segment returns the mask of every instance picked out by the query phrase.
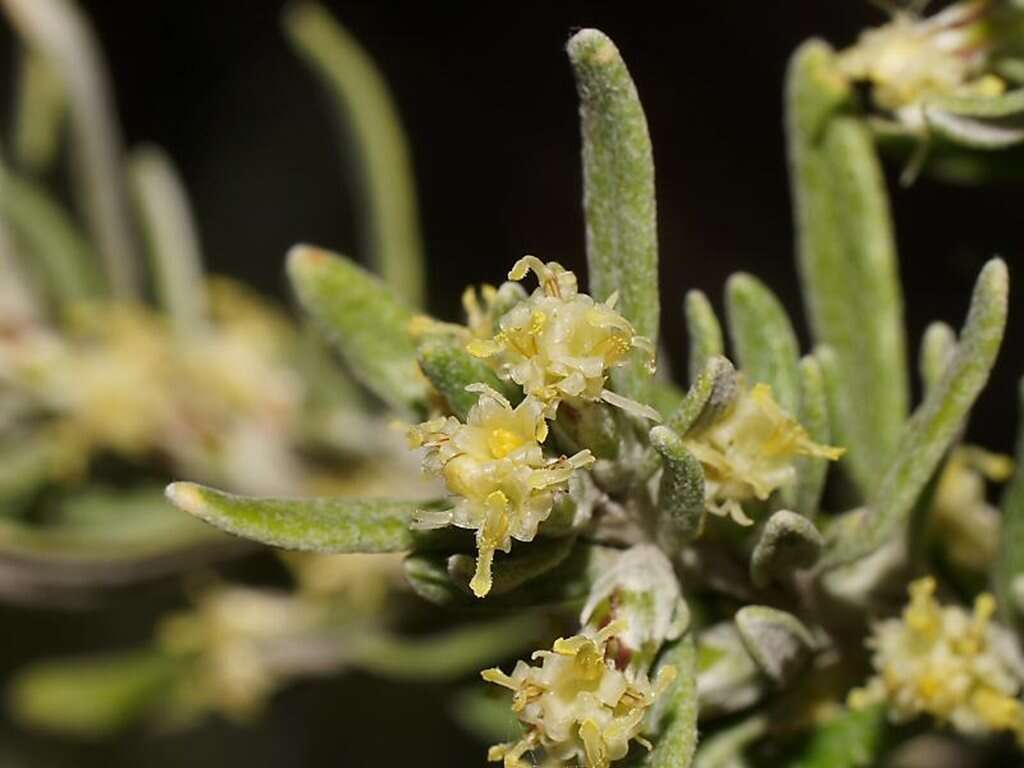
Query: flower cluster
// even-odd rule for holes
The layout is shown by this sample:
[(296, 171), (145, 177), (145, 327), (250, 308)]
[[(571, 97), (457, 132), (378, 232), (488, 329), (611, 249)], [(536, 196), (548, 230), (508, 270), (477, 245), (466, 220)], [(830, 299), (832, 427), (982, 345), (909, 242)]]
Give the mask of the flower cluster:
[(644, 717), (655, 700), (673, 681), (677, 671), (671, 666), (663, 667), (653, 682), (642, 672), (631, 674), (617, 669), (610, 652), (610, 640), (624, 629), (621, 622), (613, 622), (592, 635), (584, 634), (557, 640), (550, 651), (536, 651), (532, 658), (542, 660), (536, 667), (519, 660), (510, 676), (495, 667), (481, 673), (485, 680), (514, 691), (513, 708), (527, 731), (519, 741), (493, 746), (488, 753), (489, 760), (504, 762), (505, 768), (526, 768), (523, 754), (541, 749), (545, 757), (558, 765), (580, 764), (592, 768), (607, 768), (610, 762), (625, 757), (632, 739), (648, 745), (639, 734)]
[(704, 429), (686, 437), (684, 446), (703, 464), (708, 510), (722, 516), (728, 516), (741, 525), (751, 525), (752, 521), (743, 511), (741, 503), (752, 499), (765, 500), (775, 491), (795, 479), (794, 459), (805, 456), (836, 460), (842, 455), (842, 449), (818, 444), (811, 439), (804, 428), (783, 411), (774, 400), (770, 387), (764, 384), (757, 384), (748, 390), (743, 388), (727, 412)]
[(424, 469), (444, 478), (447, 488), (456, 498), (454, 508), (439, 512), (422, 511), (415, 522), (421, 529), (452, 525), (475, 530), (478, 553), (476, 572), (470, 584), (474, 594), (482, 598), (490, 591), (492, 559), (496, 550), (510, 551), (512, 539), (527, 542), (535, 538), (539, 526), (551, 513), (555, 492), (565, 490), (573, 471), (594, 462), (590, 452), (585, 450), (570, 457), (551, 458), (545, 455), (541, 445), (548, 435), (543, 403), (529, 396), (514, 408), (507, 399), (483, 384), (469, 387), (480, 395), (464, 423), (453, 417), (443, 417), (426, 422), (409, 430), (410, 446), (427, 448)]
[(965, 94), (998, 95), (1004, 90), (1004, 84), (998, 77), (981, 72), (985, 59), (983, 16), (985, 3), (971, 0), (956, 4), (929, 19), (920, 19), (904, 12), (896, 13), (890, 24), (864, 32), (856, 45), (843, 53), (839, 60), (840, 68), (849, 78), (871, 83), (873, 99), (879, 107), (897, 113), (904, 119), (913, 120), (918, 105), (928, 97)]
[(536, 275), (540, 285), (528, 298), (510, 309), (498, 322), (500, 331), (489, 340), (475, 339), (467, 345), (468, 351), (475, 356), (493, 361), (501, 372), (523, 387), (526, 393), (544, 404), (547, 416), (553, 417), (561, 401), (605, 401), (621, 407), (632, 407), (638, 414), (657, 419), (657, 413), (604, 389), (609, 369), (627, 363), (631, 350), (638, 349), (647, 354), (653, 364), (653, 349), (649, 340), (636, 334), (630, 323), (615, 310), (616, 295), (602, 303), (579, 291), (576, 276), (556, 262), (544, 263), (532, 256), (526, 256), (515, 264), (509, 274), (511, 280), (521, 281), (532, 270)]
[(884, 702), (893, 721), (904, 722), (926, 713), (966, 734), (983, 734), (995, 731), (1011, 731), (1024, 744), (1024, 708), (1019, 699), (1021, 688), (1020, 664), (1014, 657), (1013, 641), (1006, 631), (991, 621), (995, 608), (994, 598), (988, 594), (978, 595), (972, 615), (958, 606), (942, 606), (934, 598), (936, 582), (928, 576), (910, 584), (910, 601), (900, 619), (891, 619), (878, 624), (868, 642), (873, 652), (872, 661), (877, 673), (865, 687), (851, 691), (849, 702), (853, 709)]

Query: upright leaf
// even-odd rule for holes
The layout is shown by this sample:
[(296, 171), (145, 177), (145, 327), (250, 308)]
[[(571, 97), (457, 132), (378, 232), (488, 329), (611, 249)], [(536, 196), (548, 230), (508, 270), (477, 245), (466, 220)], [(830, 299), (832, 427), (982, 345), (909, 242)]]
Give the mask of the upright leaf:
[(689, 290), (685, 298), (685, 317), (689, 341), (689, 380), (693, 385), (711, 357), (724, 355), (724, 342), (720, 323), (709, 300), (703, 292), (696, 290)]
[(289, 250), (287, 261), (288, 274), (301, 305), (318, 323), (336, 345), (352, 372), (365, 386), (398, 411), (408, 416), (416, 416), (422, 412), (428, 387), (418, 369), (415, 344), (408, 330), (413, 314), (383, 283), (347, 259), (310, 246), (298, 245)]
[(207, 320), (206, 295), (199, 239), (184, 186), (171, 161), (159, 147), (146, 147), (131, 153), (129, 170), (140, 218), (143, 223), (159, 300), (168, 313), (177, 332), (184, 336), (202, 330)]
[(20, 74), (18, 84), (15, 134), (13, 151), (17, 167), (27, 173), (34, 175), (48, 170), (58, 155), (67, 110), (66, 95), (59, 77), (45, 59), (33, 51), (24, 51), (20, 58)]
[(135, 239), (128, 207), (122, 164), (122, 143), (104, 63), (93, 32), (81, 11), (69, 0), (4, 0), (0, 4), (27, 45), (61, 78), (68, 102), (72, 143), (75, 190), (97, 248), (104, 261), (110, 287), (115, 296), (126, 299), (137, 298), (140, 287)]
[[(816, 355), (807, 355), (799, 362), (800, 388), (800, 403), (797, 418), (812, 440), (821, 445), (831, 445), (833, 440), (824, 374)], [(829, 461), (822, 458), (804, 456), (797, 458), (795, 464), (797, 479), (794, 497), (794, 506), (796, 511), (812, 520), (816, 517), (825, 484)]]
[(924, 390), (926, 394), (940, 381), (943, 373), (954, 355), (957, 341), (955, 332), (948, 324), (941, 322), (933, 322), (927, 328), (921, 342), (919, 365), (920, 374)]
[(664, 694), (666, 705), (657, 711), (656, 736), (653, 749), (642, 764), (647, 768), (689, 768), (696, 750), (698, 735), (697, 731), (698, 703), (697, 680), (697, 653), (692, 633), (688, 633), (664, 653), (661, 664), (671, 664), (676, 667), (677, 675), (672, 687)]
[(771, 386), (776, 401), (791, 416), (797, 416), (800, 399), (799, 347), (793, 327), (782, 304), (766, 285), (752, 275), (740, 273), (729, 278), (726, 287), (726, 305), (730, 337), (740, 368), (753, 383), (765, 383)]
[(415, 307), (422, 306), (424, 299), (423, 247), (416, 204), (416, 188), (408, 143), (386, 82), (368, 54), (350, 33), (319, 3), (300, 2), (287, 7), (284, 16), (284, 28), (298, 53), (320, 77), (334, 101), (346, 145), (346, 155), (359, 172), (359, 190), (363, 197), (367, 227), (364, 237), (369, 255), (377, 271), (398, 295)]
[(877, 475), (891, 459), (907, 414), (909, 396), (901, 295), (889, 207), (883, 179), (869, 131), (859, 119), (843, 113), (850, 98), (849, 87), (836, 70), (832, 52), (823, 42), (811, 41), (800, 47), (791, 60), (787, 78), (786, 106), (790, 169), (796, 219), (798, 261), (808, 310), (816, 342), (834, 349), (837, 368), (837, 434), (847, 450), (844, 464), (865, 497), (874, 486)]
[[(657, 232), (653, 158), (646, 120), (634, 83), (617, 48), (606, 35), (595, 29), (584, 29), (574, 34), (566, 47), (575, 75), (580, 104), (587, 251), (591, 293), (601, 301), (618, 291), (620, 309), (639, 334), (648, 337), (657, 349), (659, 318)], [(649, 376), (641, 353), (634, 353), (633, 365), (614, 371), (613, 380), (617, 392), (638, 400), (646, 400)]]
[(285, 549), (331, 553), (378, 553), (410, 550), (430, 536), (412, 531), (410, 525), (414, 513), (428, 505), (411, 501), (335, 498), (285, 499), (237, 496), (196, 484), (179, 482), (169, 485), (166, 492), (168, 498), (181, 509), (231, 534)]
[(663, 466), (657, 500), (659, 531), (668, 552), (679, 552), (683, 546), (698, 536), (702, 528), (705, 511), (705, 486), (703, 469), (699, 461), (685, 448), (682, 438), (672, 429), (662, 425), (653, 428), (650, 433), (651, 444), (661, 457)]
[(829, 568), (851, 562), (873, 552), (902, 532), (919, 497), (961, 428), (975, 400), (987, 381), (1003, 338), (1008, 304), (1008, 276), (1005, 262), (994, 258), (984, 267), (976, 283), (967, 319), (954, 355), (942, 376), (905, 426), (897, 449), (872, 496), (868, 511), (856, 519), (855, 524), (837, 526), (824, 561)]

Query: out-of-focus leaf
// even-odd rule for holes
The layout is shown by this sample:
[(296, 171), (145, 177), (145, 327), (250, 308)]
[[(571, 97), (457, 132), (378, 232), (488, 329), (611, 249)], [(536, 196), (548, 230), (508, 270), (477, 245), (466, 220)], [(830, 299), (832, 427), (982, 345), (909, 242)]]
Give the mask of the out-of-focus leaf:
[[(800, 403), (798, 411), (798, 420), (813, 441), (821, 445), (832, 444), (832, 434), (827, 393), (822, 368), (817, 358), (813, 354), (802, 357), (799, 364), (800, 386)], [(816, 457), (804, 456), (797, 458), (795, 464), (797, 479), (794, 497), (796, 511), (813, 521), (817, 516), (828, 469), (828, 460)]]
[(721, 325), (707, 296), (699, 290), (689, 290), (685, 297), (685, 317), (689, 342), (688, 371), (691, 385), (696, 382), (710, 358), (724, 354), (724, 343)]
[(748, 605), (740, 609), (735, 615), (735, 623), (746, 648), (762, 672), (779, 685), (788, 684), (809, 660), (815, 645), (814, 640), (809, 631), (798, 618), (787, 612), (766, 606)]
[(809, 568), (817, 562), (825, 542), (812, 522), (802, 515), (786, 510), (779, 510), (772, 515), (764, 525), (752, 554), (750, 567), (751, 579), (755, 586), (763, 589), (774, 579), (787, 577), (797, 570)]
[(34, 51), (24, 51), (20, 59), (20, 74), (18, 83), (14, 148), (14, 159), (18, 168), (32, 175), (42, 173), (51, 167), (58, 153), (66, 112), (66, 97), (62, 83), (45, 60)]
[(409, 331), (412, 313), (383, 283), (347, 259), (314, 247), (299, 245), (290, 250), (287, 259), (288, 274), (301, 304), (336, 345), (354, 375), (369, 389), (402, 414), (414, 416), (422, 414), (428, 388), (418, 369), (415, 345)]
[(21, 500), (30, 495), (40, 488), (50, 479), (54, 460), (54, 445), (44, 434), (26, 435), (16, 441), (5, 441), (0, 448), (0, 518), (8, 512), (7, 505)]
[(522, 734), (522, 727), (512, 708), (511, 695), (491, 687), (474, 686), (458, 692), (453, 700), (451, 709), (454, 719), (466, 730), (487, 744), (517, 740)]
[(166, 495), (177, 507), (231, 534), (285, 549), (331, 553), (372, 553), (408, 551), (435, 538), (439, 533), (413, 531), (410, 526), (414, 513), (438, 503), (376, 499), (326, 498), (291, 499), (238, 496), (193, 483), (179, 482), (167, 486)]
[(355, 663), (361, 668), (382, 676), (404, 680), (448, 680), (478, 671), (489, 664), (496, 663), (509, 656), (534, 647), (544, 630), (544, 624), (538, 617), (521, 615), (496, 621), (464, 626), (433, 635), (414, 638), (399, 638), (388, 635), (369, 633), (360, 636), (356, 643), (354, 654)]
[(80, 659), (43, 661), (21, 670), (11, 684), (7, 696), (10, 709), (15, 718), (25, 726), (70, 736), (98, 738), (108, 736), (144, 718), (160, 708), (173, 687), (179, 672), (179, 662), (155, 650), (142, 650), (113, 655)]
[(21, 250), (32, 261), (25, 266), (37, 271), (41, 282), (46, 285), (55, 302), (59, 305), (93, 297), (101, 292), (102, 282), (95, 268), (96, 258), (85, 238), (62, 208), (49, 198), (45, 192), (34, 184), (18, 177), (0, 165), (0, 213), (8, 223)]
[(748, 707), (758, 701), (764, 692), (762, 678), (754, 661), (745, 647), (733, 622), (721, 622), (700, 633), (697, 639), (698, 692), (702, 714), (710, 717), (735, 712)]
[(207, 526), (180, 514), (154, 488), (137, 491), (96, 489), (63, 499), (56, 511), (56, 519), (46, 524), (34, 524), (11, 520), (0, 520), (0, 597), (13, 602), (71, 604), (82, 602), (88, 592), (157, 577), (241, 551), (238, 543)]
[(767, 732), (768, 719), (761, 715), (754, 715), (730, 727), (718, 731), (702, 742), (694, 760), (694, 768), (745, 768), (746, 764), (742, 755), (743, 751)]
[(1024, 379), (1019, 388), (1018, 411), (1017, 464), (1012, 478), (1004, 493), (1001, 504), (1002, 512), (1002, 525), (997, 558), (993, 564), (991, 578), (1003, 623), (1020, 629), (1024, 624), (1024, 613), (1014, 584), (1024, 573), (1024, 462)]
[(823, 563), (829, 568), (851, 562), (873, 552), (900, 532), (906, 525), (918, 498), (961, 428), (975, 400), (987, 381), (1001, 343), (1005, 327), (1008, 301), (1008, 276), (1006, 264), (1001, 259), (992, 259), (982, 269), (975, 286), (968, 315), (955, 353), (942, 376), (906, 425), (897, 450), (871, 498), (869, 511), (858, 518), (857, 524), (836, 526), (837, 535), (831, 538)]
[(766, 285), (752, 275), (739, 273), (730, 277), (726, 286), (726, 306), (729, 331), (733, 347), (740, 369), (754, 383), (765, 383), (771, 387), (776, 401), (790, 415), (797, 416), (800, 399), (799, 347), (791, 322), (782, 304)]
[(697, 690), (697, 653), (692, 633), (688, 633), (663, 653), (659, 666), (671, 664), (676, 670), (676, 678), (671, 688), (663, 695), (664, 705), (660, 705), (652, 717), (657, 735), (654, 741), (654, 748), (646, 757), (642, 764), (648, 768), (686, 768), (691, 765), (698, 741), (697, 722), (699, 708)]
[(946, 112), (963, 117), (986, 118), (1004, 118), (1024, 113), (1024, 89), (1015, 89), (1000, 94), (983, 96), (964, 94), (933, 97), (928, 100), (928, 106)]
[(302, 57), (321, 78), (334, 100), (346, 143), (346, 154), (360, 172), (359, 191), (363, 194), (368, 227), (365, 237), (371, 259), (386, 282), (411, 306), (422, 306), (424, 298), (424, 277), (423, 254), (413, 173), (408, 144), (386, 83), (370, 57), (354, 38), (319, 3), (299, 2), (287, 7), (284, 16), (284, 26), (290, 40)]
[(857, 711), (843, 710), (814, 731), (801, 755), (786, 764), (786, 768), (869, 768), (876, 765), (885, 739), (886, 724), (884, 704)]
[(479, 397), (479, 392), (465, 390), (468, 385), (480, 383), (485, 384), (516, 403), (522, 397), (522, 390), (504, 383), (484, 361), (469, 354), (457, 339), (445, 336), (433, 336), (422, 342), (418, 349), (419, 367), (444, 399), (452, 413), (463, 421)]
[(933, 322), (928, 326), (922, 339), (920, 351), (919, 369), (925, 393), (931, 392), (941, 379), (955, 352), (957, 342), (956, 333), (948, 324), (941, 322)]
[(659, 531), (672, 552), (678, 552), (682, 546), (695, 538), (701, 530), (705, 512), (705, 489), (703, 468), (698, 460), (685, 448), (682, 438), (671, 428), (664, 426), (656, 426), (650, 432), (651, 444), (661, 457), (663, 469), (658, 492)]
[(789, 64), (786, 105), (790, 165), (803, 293), (817, 344), (828, 344), (834, 351), (838, 370), (834, 426), (837, 441), (846, 448), (844, 464), (865, 497), (873, 490), (879, 473), (890, 461), (907, 415), (909, 392), (901, 297), (893, 234), (884, 182), (869, 131), (859, 118), (843, 114), (850, 98), (849, 86), (836, 69), (832, 52), (823, 42), (811, 41), (800, 47)]
[(72, 3), (65, 0), (4, 0), (0, 4), (28, 48), (41, 58), (61, 80), (68, 100), (72, 144), (75, 190), (98, 250), (104, 262), (110, 288), (114, 295), (123, 299), (136, 298), (139, 292), (138, 263), (122, 165), (122, 144), (105, 66), (94, 34), (84, 14)]
[[(571, 553), (576, 539), (569, 537), (536, 540), (519, 553), (496, 557), (492, 567), (492, 585), (488, 597), (498, 596), (516, 589), (532, 579), (549, 572), (563, 562)], [(469, 595), (473, 594), (469, 585), (475, 573), (475, 556), (466, 554), (455, 554), (449, 558), (447, 568), (452, 581)]]
[(130, 159), (129, 170), (139, 214), (144, 227), (158, 297), (179, 334), (187, 335), (203, 329), (207, 319), (206, 294), (199, 241), (185, 188), (172, 163), (162, 149), (154, 146), (135, 150)]
[[(640, 335), (647, 337), (657, 348), (659, 325), (658, 263), (654, 168), (646, 120), (634, 83), (614, 42), (597, 29), (583, 29), (572, 36), (566, 48), (574, 71), (580, 103), (585, 211), (590, 292), (601, 301), (618, 291), (619, 309)], [(613, 370), (614, 389), (626, 396), (646, 403), (650, 377), (642, 352), (635, 351), (632, 365)]]

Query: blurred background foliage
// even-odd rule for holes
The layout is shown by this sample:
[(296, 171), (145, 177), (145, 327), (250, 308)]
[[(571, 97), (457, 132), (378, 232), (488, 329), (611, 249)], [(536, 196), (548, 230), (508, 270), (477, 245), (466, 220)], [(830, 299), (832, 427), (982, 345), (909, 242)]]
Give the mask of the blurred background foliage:
[[(754, 270), (800, 317), (782, 129), (782, 81), (787, 57), (798, 43), (814, 34), (844, 46), (884, 15), (866, 2), (796, 0), (785, 3), (691, 3), (682, 8), (615, 3), (518, 4), (510, 9), (478, 4), (325, 3), (373, 56), (389, 82), (411, 141), (427, 255), (430, 310), (442, 317), (454, 316), (463, 285), (485, 281), (526, 252), (584, 273), (578, 127), (573, 80), (562, 49), (571, 29), (596, 25), (614, 36), (644, 97), (657, 162), (665, 345), (677, 370), (685, 361), (681, 301), (686, 288), (700, 288), (720, 307), (723, 280), (735, 270)], [(296, 241), (314, 241), (347, 253), (360, 253), (352, 193), (328, 100), (280, 33), (281, 2), (84, 1), (82, 5), (93, 21), (114, 77), (118, 112), (129, 146), (146, 139), (162, 145), (178, 166), (191, 196), (207, 265), (288, 301), (282, 268), (284, 251)], [(82, 744), (24, 732), (4, 720), (0, 730), (0, 766), (146, 766), (246, 764), (250, 766), (385, 765), (480, 765), (480, 747), (450, 721), (439, 689), (352, 674), (335, 680), (298, 683), (280, 695), (257, 724), (242, 727), (215, 719), (187, 732), (164, 735), (133, 731), (111, 743)], [(1020, 263), (1019, 205), (1004, 187), (960, 188), (919, 179), (909, 191), (898, 185), (899, 166), (889, 168), (910, 339), (919, 339), (930, 319), (959, 320), (966, 288), (988, 256), (1003, 255), (1013, 271)], [(3, 676), (32, 658), (136, 645), (149, 637), (158, 615), (186, 602), (179, 586), (170, 581), (119, 594), (97, 609), (72, 613), (0, 606)], [(1024, 361), (1024, 324), (1012, 312), (1007, 339), (987, 394), (973, 411), (972, 439), (997, 451), (1011, 450), (1015, 378)], [(275, 559), (256, 557), (226, 567), (227, 575), (259, 583), (284, 583), (284, 570)], [(1, 71), (13, 74), (16, 62), (11, 32), (0, 28)], [(0, 78), (0, 105), (14, 100), (13, 77)]]

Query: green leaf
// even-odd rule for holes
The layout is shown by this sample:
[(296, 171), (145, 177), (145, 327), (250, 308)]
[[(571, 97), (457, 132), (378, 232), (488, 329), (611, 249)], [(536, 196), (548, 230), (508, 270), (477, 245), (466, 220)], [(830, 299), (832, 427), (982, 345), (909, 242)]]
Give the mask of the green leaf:
[[(827, 392), (822, 368), (816, 356), (807, 354), (799, 363), (800, 387), (800, 404), (797, 418), (813, 441), (821, 445), (829, 445), (833, 441)], [(813, 521), (818, 513), (828, 470), (828, 460), (806, 456), (797, 458), (795, 465), (797, 480), (794, 498), (795, 510)]]
[(104, 261), (109, 285), (114, 295), (123, 299), (137, 299), (140, 289), (139, 268), (122, 166), (122, 141), (116, 119), (111, 91), (98, 43), (86, 17), (76, 5), (65, 0), (7, 0), (1, 6), (28, 48), (41, 58), (61, 80), (68, 100), (72, 146), (75, 161), (72, 165), (74, 188), (98, 251)]
[(730, 277), (726, 285), (726, 308), (730, 336), (740, 369), (754, 383), (765, 383), (771, 387), (776, 401), (789, 415), (796, 416), (800, 400), (799, 347), (791, 322), (782, 304), (766, 285), (752, 275), (739, 273)]
[(375, 499), (325, 498), (287, 499), (239, 496), (192, 483), (178, 482), (167, 486), (166, 495), (177, 507), (231, 534), (285, 549), (331, 553), (375, 553), (408, 551), (431, 540), (431, 532), (414, 532), (410, 527), (414, 513), (437, 503)]
[(873, 490), (878, 475), (889, 463), (907, 415), (909, 395), (901, 294), (891, 220), (883, 177), (868, 128), (860, 119), (842, 114), (850, 99), (849, 87), (836, 69), (832, 51), (822, 42), (812, 41), (800, 47), (789, 64), (786, 101), (787, 129), (800, 269), (804, 296), (816, 343), (829, 345), (835, 352), (837, 371), (834, 427), (839, 441), (847, 450), (843, 463), (865, 497)]
[(466, 390), (467, 385), (482, 383), (497, 391), (515, 404), (522, 396), (522, 390), (502, 381), (484, 361), (469, 354), (458, 339), (448, 336), (431, 336), (420, 344), (418, 350), (418, 360), (420, 368), (443, 398), (452, 414), (465, 422), (469, 411), (476, 403), (480, 393)]
[(695, 757), (694, 768), (741, 768), (746, 765), (741, 754), (749, 746), (765, 735), (768, 729), (768, 719), (761, 714), (750, 717), (734, 725), (718, 731), (703, 741)]
[(18, 177), (0, 164), (0, 186), (4, 190), (0, 197), (0, 214), (8, 223), (27, 262), (25, 266), (35, 271), (56, 305), (60, 306), (100, 295), (103, 291), (102, 280), (96, 269), (96, 258), (88, 242), (64, 210), (34, 183)]
[[(619, 293), (619, 309), (639, 334), (648, 338), (658, 348), (659, 316), (657, 232), (653, 158), (646, 120), (634, 83), (616, 46), (606, 35), (595, 29), (582, 29), (569, 40), (567, 51), (574, 71), (580, 103), (584, 196), (590, 291), (600, 301), (608, 298), (614, 291)], [(633, 365), (613, 371), (614, 389), (627, 397), (646, 402), (650, 377), (641, 352), (634, 352)]]
[(175, 660), (155, 650), (141, 650), (92, 658), (42, 661), (22, 669), (13, 680), (8, 691), (8, 704), (15, 718), (23, 725), (65, 735), (96, 738), (108, 736), (144, 718), (162, 705), (177, 679), (180, 668)]
[(812, 522), (802, 515), (786, 510), (779, 510), (770, 517), (763, 527), (752, 554), (750, 567), (751, 579), (755, 586), (762, 589), (776, 579), (788, 577), (797, 570), (810, 568), (817, 562), (824, 545), (824, 540)]
[(393, 408), (406, 415), (417, 416), (423, 413), (428, 387), (419, 372), (414, 343), (408, 329), (413, 314), (383, 283), (347, 259), (314, 247), (299, 245), (290, 250), (287, 259), (288, 274), (300, 302), (335, 344), (354, 375), (368, 388)]
[(711, 357), (724, 355), (724, 343), (721, 325), (707, 296), (699, 290), (689, 290), (685, 297), (685, 317), (689, 341), (689, 357), (688, 361), (689, 379), (693, 385)]
[(343, 129), (346, 153), (361, 174), (357, 188), (362, 195), (365, 215), (360, 218), (368, 223), (365, 239), (372, 262), (388, 284), (411, 306), (418, 307), (424, 303), (424, 262), (410, 150), (398, 114), (385, 81), (368, 54), (348, 32), (318, 3), (302, 2), (287, 6), (283, 19), (286, 33), (297, 52), (321, 78), (335, 103), (339, 123)]
[[(513, 591), (533, 579), (552, 570), (566, 560), (571, 553), (575, 544), (575, 539), (571, 537), (538, 539), (523, 548), (522, 552), (504, 556), (497, 555), (492, 566), (492, 586), (488, 595), (488, 599)], [(459, 587), (468, 595), (473, 594), (470, 585), (476, 569), (476, 556), (465, 554), (455, 554), (449, 558), (447, 568), (451, 581)]]
[(30, 175), (38, 175), (50, 169), (59, 153), (61, 138), (67, 112), (67, 105), (63, 85), (53, 70), (42, 57), (31, 51), (23, 51), (20, 57), (14, 144), (14, 155), (17, 167)]
[(451, 707), (452, 716), (459, 725), (486, 744), (509, 741), (519, 738), (522, 734), (522, 727), (512, 708), (512, 698), (510, 693), (501, 691), (493, 686), (475, 686), (460, 691), (454, 696)]
[(431, 681), (448, 680), (478, 671), (485, 666), (499, 662), (510, 656), (532, 648), (544, 631), (544, 624), (540, 617), (521, 615), (496, 621), (460, 627), (434, 635), (411, 638), (400, 638), (385, 634), (367, 633), (353, 639), (355, 663), (361, 668), (381, 676), (403, 680)]
[(886, 725), (884, 704), (857, 711), (843, 710), (815, 730), (799, 757), (787, 764), (786, 768), (868, 768), (877, 765), (885, 739)]
[(957, 340), (955, 331), (947, 324), (942, 322), (933, 322), (927, 327), (921, 343), (919, 365), (919, 370), (925, 394), (933, 390), (938, 383), (953, 357), (956, 348)]
[(706, 362), (704, 367), (686, 394), (681, 405), (668, 419), (668, 426), (681, 436), (686, 436), (691, 430), (700, 429), (704, 423), (712, 423), (718, 415), (731, 406), (738, 392), (738, 384), (735, 370), (729, 360), (720, 356), (711, 356)]
[(1024, 114), (1024, 89), (1015, 89), (996, 95), (988, 95), (984, 96), (964, 94), (930, 97), (926, 106), (963, 117), (986, 118), (1001, 118)]
[(873, 552), (903, 530), (919, 497), (962, 427), (972, 406), (988, 379), (1004, 334), (1008, 300), (1008, 276), (1005, 262), (994, 258), (985, 265), (976, 283), (969, 311), (956, 352), (942, 376), (906, 425), (897, 450), (873, 495), (868, 512), (858, 518), (857, 524), (836, 527), (837, 535), (831, 539), (824, 563), (829, 568), (851, 562)]
[(676, 678), (671, 688), (663, 695), (667, 705), (660, 709), (656, 730), (658, 734), (654, 742), (654, 748), (642, 763), (647, 768), (686, 768), (691, 765), (698, 741), (697, 723), (698, 713), (697, 678), (697, 655), (692, 633), (689, 633), (664, 652), (659, 666), (671, 664), (676, 668)]
[(128, 169), (138, 211), (145, 232), (157, 295), (177, 332), (185, 337), (203, 330), (207, 322), (206, 289), (203, 278), (202, 258), (198, 236), (184, 185), (170, 159), (159, 147), (151, 146), (135, 150), (131, 155)]
[(788, 612), (761, 605), (748, 605), (736, 612), (735, 621), (740, 636), (747, 650), (761, 671), (778, 685), (784, 685), (792, 681), (810, 659), (815, 643), (811, 633), (798, 618)]
[(1020, 629), (1024, 628), (1024, 617), (1014, 589), (1014, 582), (1024, 575), (1024, 464), (1024, 379), (1019, 386), (1018, 411), (1017, 462), (1013, 477), (1005, 490), (1001, 503), (1002, 515), (1002, 526), (997, 557), (993, 565), (991, 578), (1002, 621), (1007, 625)]
[(650, 432), (651, 444), (661, 457), (663, 468), (657, 499), (659, 532), (671, 552), (679, 552), (684, 545), (697, 537), (702, 529), (705, 511), (705, 488), (703, 468), (699, 461), (687, 451), (680, 436), (668, 426), (656, 426)]

